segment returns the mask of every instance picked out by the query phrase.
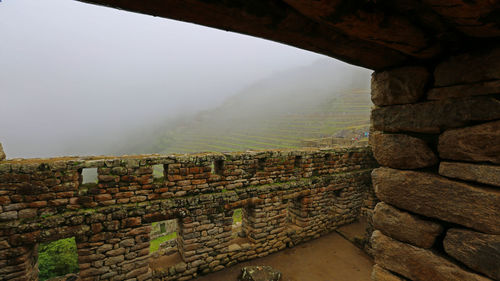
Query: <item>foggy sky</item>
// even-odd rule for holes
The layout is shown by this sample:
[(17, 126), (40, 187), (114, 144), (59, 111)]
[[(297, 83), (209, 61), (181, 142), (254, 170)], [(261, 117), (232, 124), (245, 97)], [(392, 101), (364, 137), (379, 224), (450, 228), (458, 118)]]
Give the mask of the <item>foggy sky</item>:
[[(224, 99), (256, 81), (289, 68), (310, 64), (322, 56), (317, 54), (261, 39), (171, 20), (106, 8), (69, 0), (3, 0), (0, 4), (0, 139), (8, 158), (21, 157), (42, 157), (66, 154), (94, 154), (103, 153), (98, 147), (108, 147), (118, 140), (122, 133), (160, 122), (165, 118), (209, 108), (222, 103)], [(95, 149), (90, 152), (87, 148), (67, 150), (67, 143), (76, 140), (91, 144)]]

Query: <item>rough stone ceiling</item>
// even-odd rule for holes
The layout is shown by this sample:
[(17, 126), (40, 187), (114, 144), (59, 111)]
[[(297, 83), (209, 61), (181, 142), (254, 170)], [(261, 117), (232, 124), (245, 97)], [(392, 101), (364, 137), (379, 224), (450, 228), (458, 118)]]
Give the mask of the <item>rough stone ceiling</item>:
[(206, 0), (80, 0), (85, 2), (108, 6), (120, 9), (184, 21), (255, 36), (283, 43), (330, 56), (357, 65), (377, 70), (404, 64), (431, 61), (443, 55), (498, 42), (500, 38), (500, 0), (376, 0)]

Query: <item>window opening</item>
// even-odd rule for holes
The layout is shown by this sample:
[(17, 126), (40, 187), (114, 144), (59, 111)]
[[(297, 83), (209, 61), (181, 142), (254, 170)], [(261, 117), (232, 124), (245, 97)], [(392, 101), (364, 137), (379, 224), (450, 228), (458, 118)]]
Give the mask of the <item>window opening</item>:
[(98, 175), (97, 168), (83, 168), (81, 172), (82, 180), (82, 184), (95, 183), (99, 182), (98, 181)]
[(165, 170), (166, 170), (163, 164), (156, 164), (158, 165), (153, 165), (153, 178), (159, 180), (159, 179), (163, 179), (165, 175)]
[(294, 165), (295, 168), (300, 168), (302, 163), (302, 156), (295, 156)]
[(265, 166), (267, 159), (268, 158), (258, 158), (257, 169), (259, 171), (264, 171)]
[(223, 175), (224, 164), (224, 160), (215, 160), (212, 162), (211, 171), (212, 174)]
[(50, 242), (40, 244), (38, 249), (39, 279), (42, 280), (46, 280), (52, 278), (66, 275), (72, 273), (76, 273), (79, 271), (78, 262), (78, 255), (75, 237), (71, 237)]

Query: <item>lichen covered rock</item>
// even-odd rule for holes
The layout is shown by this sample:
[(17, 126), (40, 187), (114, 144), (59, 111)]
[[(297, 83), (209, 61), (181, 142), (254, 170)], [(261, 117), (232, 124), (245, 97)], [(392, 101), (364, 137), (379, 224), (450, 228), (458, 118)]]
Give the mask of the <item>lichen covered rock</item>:
[(248, 266), (242, 268), (242, 272), (239, 278), (239, 281), (279, 281), (281, 278), (281, 272), (278, 271), (269, 266)]

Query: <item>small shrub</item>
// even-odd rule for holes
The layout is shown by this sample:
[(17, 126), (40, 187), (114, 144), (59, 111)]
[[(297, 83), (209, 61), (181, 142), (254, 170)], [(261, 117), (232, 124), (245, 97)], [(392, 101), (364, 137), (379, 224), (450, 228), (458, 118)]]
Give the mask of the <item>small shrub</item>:
[(77, 273), (79, 269), (78, 266), (78, 258), (75, 237), (62, 239), (53, 242), (40, 244), (39, 249), (39, 255), (38, 259), (39, 263), (39, 275), (40, 281), (59, 276), (63, 276), (70, 273)]

